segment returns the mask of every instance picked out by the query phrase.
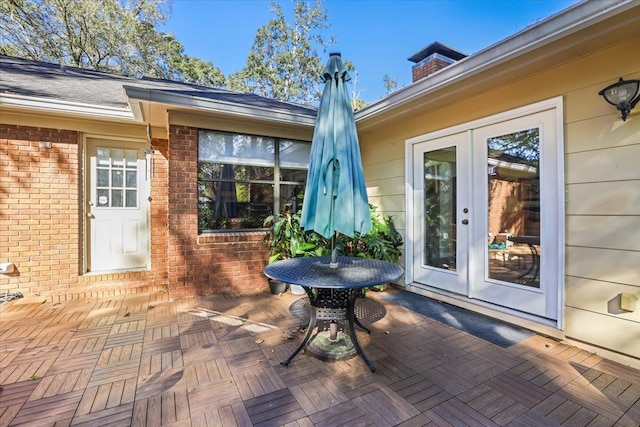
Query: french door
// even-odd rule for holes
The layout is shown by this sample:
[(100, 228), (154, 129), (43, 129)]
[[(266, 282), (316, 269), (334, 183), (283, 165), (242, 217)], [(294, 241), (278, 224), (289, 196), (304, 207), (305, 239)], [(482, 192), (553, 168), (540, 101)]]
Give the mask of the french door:
[(536, 111), (524, 110), (520, 115), (498, 116), (409, 141), (411, 150), (413, 192), (408, 203), (412, 214), (411, 239), (411, 273), (413, 282), (491, 304), (548, 319), (558, 319), (559, 291), (562, 281), (562, 217), (562, 156), (559, 148), (558, 113), (556, 108), (540, 108)]

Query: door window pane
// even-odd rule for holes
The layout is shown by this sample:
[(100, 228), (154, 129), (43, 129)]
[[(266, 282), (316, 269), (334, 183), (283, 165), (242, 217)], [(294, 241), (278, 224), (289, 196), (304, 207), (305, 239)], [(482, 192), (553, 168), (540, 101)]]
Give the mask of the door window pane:
[(122, 190), (115, 190), (115, 189), (111, 191), (112, 201), (111, 206), (114, 207), (123, 207), (123, 194)]
[(109, 171), (106, 169), (97, 169), (97, 180), (96, 185), (99, 187), (108, 187), (109, 185)]
[(487, 180), (488, 186), (488, 277), (492, 279), (539, 288), (540, 256), (541, 252), (540, 241), (540, 170), (539, 166), (540, 152), (540, 133), (538, 128), (487, 138), (488, 158)]
[(457, 186), (456, 167), (457, 163), (455, 146), (429, 152), (424, 154), (424, 198), (425, 202), (424, 223), (424, 257), (423, 261), (424, 265), (455, 271), (456, 267), (456, 223), (457, 219), (456, 210), (456, 198)]
[(121, 170), (113, 170), (112, 173), (112, 182), (111, 186), (114, 187), (123, 187), (123, 171)]
[(137, 191), (135, 190), (126, 190), (126, 207), (137, 207)]
[(138, 172), (138, 152), (135, 150), (121, 150), (115, 149), (97, 148), (97, 155), (96, 153), (98, 167), (96, 169), (96, 206), (103, 208), (113, 207), (120, 208), (124, 207), (133, 208), (138, 207), (138, 192), (132, 189), (137, 188)]
[(127, 171), (126, 174), (126, 187), (129, 188), (136, 188), (137, 186), (137, 172), (135, 171)]

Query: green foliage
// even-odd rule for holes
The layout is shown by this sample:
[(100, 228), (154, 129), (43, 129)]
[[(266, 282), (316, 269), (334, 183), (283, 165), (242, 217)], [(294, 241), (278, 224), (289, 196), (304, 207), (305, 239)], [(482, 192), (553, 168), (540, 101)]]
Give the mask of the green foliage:
[[(269, 251), (269, 263), (288, 258), (311, 256), (329, 256), (331, 252), (331, 241), (312, 231), (306, 232), (300, 228), (300, 210), (294, 214), (287, 212), (278, 217), (272, 216), (267, 217), (264, 222), (264, 227), (271, 227), (271, 231), (265, 238)], [(395, 228), (391, 217), (385, 215), (379, 216), (376, 207), (370, 205), (372, 224), (372, 231), (363, 236), (357, 232), (353, 239), (343, 235), (339, 235), (336, 240), (336, 247), (340, 255), (378, 259), (396, 263), (401, 256), (402, 238)]]
[(265, 242), (267, 242), (270, 256), (269, 263), (288, 258), (312, 256), (326, 256), (330, 255), (330, 241), (319, 234), (314, 232), (306, 232), (300, 228), (300, 222), (301, 210), (293, 214), (287, 211), (278, 217), (271, 215), (264, 220), (264, 227), (271, 227), (270, 231), (265, 238)]
[(402, 254), (401, 249), (403, 242), (402, 237), (397, 231), (391, 217), (385, 215), (379, 216), (376, 206), (370, 205), (371, 218), (372, 222), (372, 230), (368, 233), (364, 235), (357, 232), (353, 239), (343, 235), (338, 236), (337, 245), (340, 253), (348, 256), (352, 256), (376, 259), (396, 263)]
[(211, 86), (222, 86), (225, 82), (224, 75), (210, 63), (186, 55), (182, 44), (172, 35), (158, 31), (158, 26), (166, 22), (170, 9), (168, 0), (1, 0), (0, 4), (0, 54), (131, 76), (144, 76), (174, 80)]
[(295, 0), (293, 22), (288, 22), (281, 6), (274, 1), (271, 2), (271, 10), (275, 17), (257, 31), (252, 48), (248, 56), (245, 68), (229, 77), (229, 88), (236, 91), (249, 92), (277, 100), (310, 104), (319, 99), (321, 94), (319, 83), (323, 65), (318, 49), (326, 50), (327, 43), (321, 33), (323, 29), (329, 27), (326, 11), (318, 0), (314, 4), (301, 0)]
[(397, 79), (393, 78), (387, 74), (385, 74), (383, 78), (384, 86), (385, 87), (387, 91), (387, 95), (391, 94), (392, 93), (396, 90), (397, 90)]

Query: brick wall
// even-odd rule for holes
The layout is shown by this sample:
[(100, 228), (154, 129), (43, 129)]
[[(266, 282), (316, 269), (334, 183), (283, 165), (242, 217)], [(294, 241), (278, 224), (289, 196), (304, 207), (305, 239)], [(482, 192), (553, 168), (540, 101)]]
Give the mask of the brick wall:
[(436, 58), (419, 66), (412, 68), (412, 81), (415, 82), (448, 66), (450, 64), (440, 59)]
[[(13, 262), (17, 267), (12, 275), (0, 275), (0, 291), (13, 293), (19, 291), (26, 295), (51, 292), (61, 288), (70, 288), (76, 281), (80, 256), (80, 232), (78, 218), (79, 214), (78, 133), (71, 131), (4, 125), (0, 125), (0, 262)], [(40, 147), (41, 143), (50, 143), (50, 148)]]
[(168, 265), (169, 275), (169, 294), (179, 296), (196, 294), (201, 295), (253, 289), (265, 289), (267, 285), (266, 279), (262, 272), (268, 258), (265, 245), (263, 241), (264, 233), (256, 232), (198, 234), (197, 207), (198, 194), (197, 185), (197, 163), (198, 129), (171, 125), (170, 130), (169, 204), (170, 210), (168, 217), (169, 231)]
[(523, 189), (521, 184), (499, 179), (490, 179), (489, 190), (491, 198), (488, 215), (488, 232), (493, 236), (503, 232), (508, 232), (514, 235), (519, 235), (523, 234), (525, 215), (523, 211), (523, 198), (529, 197), (525, 193), (523, 196)]
[[(143, 271), (100, 274), (82, 274), (83, 243), (82, 228), (82, 214), (81, 135), (73, 131), (6, 125), (0, 125), (0, 262), (14, 262), (17, 268), (13, 274), (0, 276), (0, 291), (14, 293), (19, 291), (26, 296), (42, 295), (52, 301), (166, 290), (174, 297), (211, 294), (252, 289), (267, 289), (266, 277), (261, 273), (268, 259), (262, 232), (198, 235), (197, 204), (197, 128), (171, 127), (171, 143), (161, 139), (153, 139), (151, 198), (151, 271)], [(51, 148), (41, 148), (40, 142), (51, 142)]]

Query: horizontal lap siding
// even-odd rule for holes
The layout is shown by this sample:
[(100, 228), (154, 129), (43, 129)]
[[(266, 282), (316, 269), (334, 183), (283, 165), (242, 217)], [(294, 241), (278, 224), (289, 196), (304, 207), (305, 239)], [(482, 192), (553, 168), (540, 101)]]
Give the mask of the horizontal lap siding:
[[(620, 73), (625, 79), (640, 79), (640, 61), (621, 58), (613, 63), (625, 64), (626, 70), (618, 70), (606, 80), (592, 79), (591, 83), (566, 94), (566, 121), (565, 125), (566, 235), (565, 330), (567, 337), (640, 358), (640, 310), (626, 312), (620, 309), (620, 294), (627, 293), (640, 297), (640, 166), (640, 115), (635, 110), (624, 123), (618, 111), (597, 95), (598, 91), (618, 78)], [(640, 38), (612, 50), (607, 55), (614, 58), (628, 49), (640, 50)], [(600, 56), (594, 55), (593, 62)]]

